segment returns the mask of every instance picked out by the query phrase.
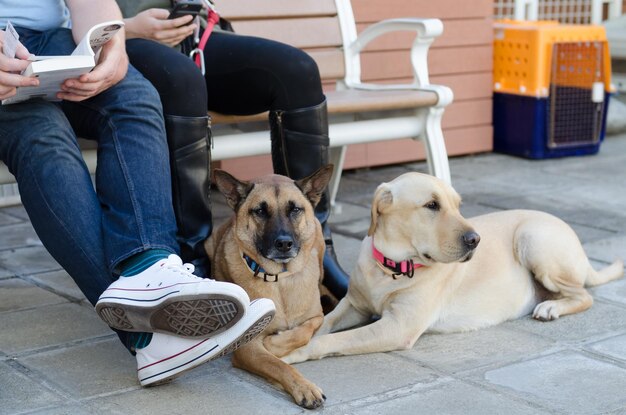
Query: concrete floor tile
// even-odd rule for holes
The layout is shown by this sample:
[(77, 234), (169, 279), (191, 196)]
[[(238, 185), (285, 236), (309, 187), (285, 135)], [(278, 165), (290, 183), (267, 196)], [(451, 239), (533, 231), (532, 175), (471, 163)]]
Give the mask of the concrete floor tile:
[(0, 317), (0, 350), (9, 355), (22, 353), (46, 347), (110, 334), (111, 330), (100, 319), (92, 308), (70, 303), (57, 305), (45, 306), (30, 310), (2, 313)]
[(626, 364), (626, 334), (625, 334), (600, 341), (587, 346), (586, 348), (593, 351), (620, 360)]
[(518, 360), (551, 347), (553, 342), (532, 334), (507, 329), (504, 325), (463, 333), (441, 334), (426, 334), (419, 338), (412, 350), (393, 352), (431, 367), (450, 373), (455, 373), (494, 364)]
[(88, 405), (98, 408), (106, 413), (142, 415), (165, 414), (211, 414), (230, 415), (253, 414), (257, 415), (294, 414), (301, 413), (303, 409), (292, 402), (291, 397), (268, 386), (267, 391), (258, 388), (250, 383), (228, 373), (217, 373), (209, 379), (200, 378), (189, 381), (181, 378), (169, 384), (151, 388), (147, 388), (91, 400)]
[(371, 221), (370, 216), (349, 222), (337, 224), (331, 227), (338, 232), (352, 235), (362, 240), (367, 234)]
[(0, 226), (4, 226), (22, 222), (24, 220), (14, 217), (16, 216), (9, 215), (3, 212), (0, 212)]
[(343, 203), (339, 202), (334, 208), (329, 219), (329, 223), (334, 226), (335, 225), (350, 222), (364, 218), (369, 218), (371, 214), (371, 210), (369, 206), (366, 207), (349, 203)]
[(338, 261), (344, 270), (349, 274), (356, 264), (360, 250), (361, 244), (361, 240), (343, 236), (337, 233), (333, 235), (333, 242)]
[(17, 274), (16, 273), (7, 269), (0, 267), (0, 279), (12, 278), (13, 277)]
[(110, 413), (105, 412), (95, 407), (84, 404), (77, 403), (75, 404), (70, 404), (58, 406), (54, 406), (46, 409), (38, 410), (33, 412), (29, 412), (28, 415), (110, 415)]
[(12, 250), (0, 251), (0, 268), (4, 268), (16, 274), (21, 275), (57, 270), (61, 268), (59, 264), (53, 259), (44, 247), (28, 247)]
[(65, 270), (59, 270), (50, 272), (34, 274), (27, 277), (30, 280), (36, 281), (37, 283), (48, 287), (53, 291), (62, 293), (67, 296), (69, 296), (78, 301), (87, 300), (76, 284), (73, 279), (69, 276)]
[(558, 341), (580, 341), (607, 334), (613, 332), (623, 332), (626, 328), (626, 309), (603, 303), (596, 301), (590, 309), (578, 314), (564, 316), (554, 321), (543, 322), (527, 317), (507, 323), (509, 327), (526, 331)]
[(514, 364), (486, 372), (484, 376), (485, 380), (491, 384), (499, 386), (508, 390), (521, 398), (531, 401), (536, 401), (544, 406), (570, 414), (598, 414), (622, 408), (626, 403), (626, 369), (573, 352), (563, 352)]
[(0, 250), (12, 249), (17, 248), (31, 246), (39, 247), (43, 246), (30, 223), (26, 222), (2, 227), (0, 231)]
[(328, 406), (343, 402), (350, 401), (385, 392), (407, 385), (420, 384), (428, 384), (436, 381), (439, 377), (434, 371), (418, 364), (398, 357), (388, 353), (375, 353), (366, 355), (331, 357), (320, 360), (301, 363), (294, 365), (305, 377), (319, 386), (326, 393)]
[(603, 298), (612, 301), (622, 304), (626, 306), (626, 280), (623, 276), (622, 279), (611, 282), (604, 285), (598, 286), (590, 289), (594, 296), (595, 297)]
[(517, 400), (510, 399), (504, 396), (488, 392), (477, 387), (457, 381), (451, 381), (423, 390), (419, 390), (414, 393), (377, 403), (369, 403), (363, 407), (345, 406), (337, 409), (331, 408), (323, 413), (334, 413), (367, 415), (382, 414), (405, 415), (473, 415), (496, 414), (519, 415), (546, 415), (550, 413), (533, 405)]
[(13, 311), (19, 310), (25, 308), (31, 308), (46, 305), (57, 304), (66, 302), (65, 299), (51, 292), (24, 281), (17, 278), (0, 280), (0, 312)]
[(0, 413), (5, 414), (10, 414), (18, 412), (23, 412), (39, 408), (53, 406), (63, 403), (63, 398), (42, 385), (39, 380), (29, 378), (21, 372), (3, 362), (0, 362)]
[(3, 208), (2, 211), (6, 214), (10, 215), (21, 220), (29, 220), (28, 214), (23, 206), (24, 205), (14, 205), (16, 206), (11, 206)]
[(19, 360), (23, 365), (39, 373), (60, 388), (69, 396), (78, 400), (140, 387), (138, 382), (136, 360), (126, 349), (116, 337), (111, 340), (85, 344), (42, 353), (26, 357)]
[[(584, 244), (585, 251), (590, 258), (610, 263), (619, 258), (626, 262), (626, 235), (621, 235), (599, 240)], [(625, 225), (625, 231), (626, 229), (626, 223)]]

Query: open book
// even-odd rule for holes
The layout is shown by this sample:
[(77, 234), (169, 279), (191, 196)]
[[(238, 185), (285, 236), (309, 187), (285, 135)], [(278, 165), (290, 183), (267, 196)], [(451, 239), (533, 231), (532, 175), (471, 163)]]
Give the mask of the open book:
[(88, 31), (71, 55), (65, 56), (30, 56), (31, 64), (23, 71), (22, 76), (37, 76), (40, 82), (39, 86), (29, 87), (18, 87), (16, 95), (2, 101), (3, 105), (12, 104), (36, 98), (54, 101), (60, 101), (55, 95), (61, 91), (60, 86), (66, 79), (77, 78), (81, 75), (90, 71), (97, 64), (101, 47), (112, 38), (125, 24), (121, 21), (110, 21), (95, 25)]

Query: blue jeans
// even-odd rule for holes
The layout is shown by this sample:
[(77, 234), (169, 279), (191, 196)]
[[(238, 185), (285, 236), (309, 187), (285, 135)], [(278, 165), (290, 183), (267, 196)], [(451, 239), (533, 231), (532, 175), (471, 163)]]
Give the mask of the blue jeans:
[[(120, 261), (153, 247), (178, 252), (178, 245), (175, 238), (176, 225), (172, 204), (169, 158), (160, 99), (153, 86), (130, 65), (126, 78), (118, 84), (97, 96), (78, 103), (66, 101), (55, 103), (37, 100), (0, 107), (0, 158), (16, 177), (23, 204), (39, 237), (49, 252), (69, 274), (92, 304), (96, 303), (100, 295), (114, 279), (114, 272)], [(61, 29), (39, 32), (19, 28), (20, 39), (31, 53), (38, 55), (69, 55), (76, 46), (68, 29)], [(97, 141), (98, 146), (95, 190), (77, 143), (76, 135)]]

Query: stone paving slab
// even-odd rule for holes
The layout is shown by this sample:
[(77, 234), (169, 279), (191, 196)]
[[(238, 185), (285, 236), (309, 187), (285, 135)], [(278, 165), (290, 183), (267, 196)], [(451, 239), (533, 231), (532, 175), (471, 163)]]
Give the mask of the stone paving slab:
[[(584, 244), (585, 251), (590, 258), (610, 263), (619, 258), (623, 259), (626, 258), (626, 235), (620, 235)], [(626, 222), (624, 225), (626, 231)]]
[(522, 333), (508, 328), (508, 322), (498, 326), (476, 331), (461, 333), (439, 334), (426, 334), (420, 337), (413, 348), (407, 351), (392, 352), (445, 373), (453, 374), (485, 366), (490, 366), (500, 363), (514, 361), (542, 351), (554, 347), (555, 342), (530, 333)]
[(552, 340), (564, 342), (578, 342), (600, 336), (606, 336), (612, 333), (619, 333), (626, 332), (626, 309), (598, 301), (596, 301), (592, 307), (584, 312), (572, 315), (564, 316), (554, 321), (544, 322), (527, 317), (506, 323), (508, 327), (536, 334)]
[(41, 247), (43, 246), (30, 223), (20, 223), (12, 225), (0, 227), (0, 250), (12, 249), (29, 246), (37, 246)]
[(76, 301), (87, 301), (85, 297), (71, 277), (63, 270), (57, 270), (59, 271), (46, 272), (37, 274), (33, 274), (22, 278), (26, 278), (30, 281), (31, 280), (51, 291), (59, 293)]
[(535, 405), (496, 394), (470, 384), (448, 379), (439, 383), (426, 388), (421, 385), (379, 396), (380, 402), (373, 402), (374, 398), (364, 402), (357, 402), (353, 404), (335, 408), (331, 407), (322, 411), (323, 414), (348, 414), (371, 415), (389, 414), (398, 415), (475, 415), (496, 414), (519, 415), (541, 415), (551, 413), (541, 409)]
[(47, 406), (62, 404), (63, 400), (62, 396), (56, 394), (45, 387), (38, 380), (34, 380), (26, 376), (21, 372), (10, 366), (4, 362), (0, 362), (0, 413), (9, 414), (23, 412)]
[(551, 355), (525, 361), (489, 371), (484, 374), (485, 381), (521, 398), (537, 402), (546, 407), (569, 414), (598, 414), (626, 407), (626, 369), (574, 352), (565, 351)]
[(0, 226), (4, 226), (8, 225), (22, 222), (23, 220), (10, 215), (3, 212), (0, 212)]
[(35, 247), (29, 247), (10, 250), (0, 251), (0, 268), (4, 268), (16, 274), (22, 275), (55, 270), (59, 270), (61, 267), (52, 257), (42, 245)]
[(152, 415), (156, 413), (165, 414), (265, 414), (270, 415), (283, 414), (287, 415), (301, 413), (302, 409), (286, 399), (277, 399), (275, 395), (265, 392), (249, 382), (241, 379), (229, 372), (216, 373), (208, 380), (203, 378), (193, 379), (187, 379), (183, 382), (176, 382), (158, 387), (134, 390), (113, 396), (107, 396), (89, 401), (86, 405), (106, 414), (117, 414)]
[(603, 285), (595, 287), (590, 290), (593, 293), (594, 297), (597, 297), (609, 300), (613, 302), (620, 303), (626, 306), (626, 279), (622, 278), (622, 279)]
[(67, 301), (61, 297), (27, 282), (13, 277), (12, 279), (0, 280), (0, 313), (8, 311), (15, 311), (26, 308), (31, 308), (62, 303)]
[(0, 279), (12, 278), (16, 275), (15, 274), (14, 272), (4, 268), (0, 267)]
[(136, 359), (126, 350), (116, 336), (113, 339), (101, 342), (93, 342), (37, 354), (29, 357), (18, 359), (20, 363), (37, 373), (39, 377), (53, 384), (68, 396), (77, 400), (126, 390), (139, 388), (136, 373)]
[(615, 337), (609, 338), (599, 342), (588, 345), (586, 349), (611, 357), (611, 358), (619, 360), (625, 364), (626, 364), (626, 335), (621, 335)]
[(331, 357), (317, 361), (310, 361), (294, 365), (298, 370), (310, 380), (322, 388), (328, 399), (326, 405), (331, 406), (342, 402), (356, 400), (393, 390), (408, 385), (417, 383), (424, 384), (435, 382), (439, 377), (433, 370), (419, 364), (407, 364), (406, 360), (387, 353), (373, 353), (368, 355), (356, 356)]
[(46, 347), (57, 346), (69, 342), (107, 335), (111, 333), (110, 329), (101, 321), (92, 308), (75, 304), (67, 303), (20, 311), (0, 314), (0, 350), (7, 354), (21, 354)]

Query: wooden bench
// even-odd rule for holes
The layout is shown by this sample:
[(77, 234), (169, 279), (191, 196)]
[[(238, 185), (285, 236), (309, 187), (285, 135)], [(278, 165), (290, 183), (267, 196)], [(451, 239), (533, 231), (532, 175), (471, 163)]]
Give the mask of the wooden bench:
[[(228, 0), (218, 4), (220, 14), (231, 21), (237, 33), (259, 36), (276, 40), (301, 48), (308, 52), (318, 64), (328, 100), (331, 162), (335, 165), (335, 173), (330, 185), (331, 199), (333, 203), (337, 192), (347, 145), (411, 137), (423, 140), (430, 173), (448, 182), (450, 177), (447, 155), (441, 128), (441, 120), (445, 107), (452, 102), (453, 94), (448, 87), (430, 84), (427, 63), (428, 50), (434, 39), (443, 32), (441, 20), (409, 18), (385, 20), (366, 28), (358, 36), (350, 0)], [(408, 57), (413, 67), (414, 77), (412, 83), (400, 85), (361, 83), (361, 69), (360, 52), (373, 40), (392, 31), (413, 31), (416, 36)], [(247, 116), (230, 116), (212, 113), (214, 145), (212, 153), (213, 161), (270, 153), (271, 146), (266, 114)], [(85, 149), (84, 156), (91, 171), (95, 169), (95, 151)], [(4, 166), (0, 165), (0, 184), (15, 181)]]

